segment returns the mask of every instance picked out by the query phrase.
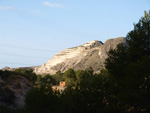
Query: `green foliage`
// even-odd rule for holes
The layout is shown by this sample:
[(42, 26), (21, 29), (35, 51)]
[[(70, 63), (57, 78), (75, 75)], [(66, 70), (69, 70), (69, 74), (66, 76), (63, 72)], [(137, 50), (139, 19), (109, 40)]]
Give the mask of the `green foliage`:
[(50, 75), (48, 74), (46, 75), (41, 79), (42, 83), (51, 85), (55, 85), (56, 83), (55, 79)]
[(145, 10), (145, 16), (140, 19), (138, 23), (134, 25), (134, 30), (133, 30), (127, 34), (127, 38), (126, 38), (128, 42), (129, 46), (129, 51), (128, 49), (131, 59), (132, 57), (132, 61), (134, 58), (134, 62), (135, 61), (139, 59), (143, 56), (149, 56), (150, 54), (150, 14), (148, 14)]
[(75, 85), (76, 78), (74, 70), (70, 68), (71, 69), (69, 69), (66, 71), (65, 72), (63, 75), (63, 78), (66, 82), (68, 87), (71, 87)]
[(42, 85), (41, 87), (34, 88), (32, 89), (27, 93), (25, 103), (26, 101), (25, 109), (27, 113), (55, 113), (60, 109), (56, 108), (59, 106), (58, 97), (59, 92), (58, 94), (51, 89), (51, 86), (46, 85)]
[(47, 74), (42, 76), (41, 75), (37, 75), (37, 78), (35, 83), (37, 86), (41, 85), (45, 85), (43, 84), (48, 85), (55, 85), (56, 83), (56, 81), (51, 75)]
[(69, 69), (66, 71), (65, 72), (63, 75), (64, 79), (72, 78), (75, 79), (75, 74), (74, 70), (70, 68), (71, 69)]
[(16, 69), (14, 72), (21, 74), (34, 83), (35, 82), (37, 77), (35, 73), (34, 74), (32, 69), (27, 69), (29, 70), (18, 68), (20, 69)]
[(89, 87), (90, 89), (91, 85), (91, 84), (93, 76), (93, 70), (92, 69), (89, 69), (85, 70), (85, 71), (81, 73), (80, 77), (81, 78), (77, 80), (80, 80), (76, 82), (80, 85), (80, 88), (85, 88)]
[(63, 74), (65, 74), (64, 76), (66, 80), (70, 79), (74, 79), (75, 84), (69, 85), (61, 95), (57, 92), (53, 92), (50, 86), (46, 86), (38, 87), (32, 89), (27, 93), (26, 98), (26, 106), (25, 108), (26, 112), (31, 113), (35, 112), (38, 113), (52, 113), (50, 112), (57, 113), (97, 113), (101, 112), (106, 113), (107, 103), (110, 100), (107, 100), (109, 96), (110, 90), (109, 78), (109, 74), (107, 70), (102, 70), (101, 74), (94, 74), (92, 69), (90, 68), (86, 70), (73, 71), (75, 70), (70, 69)]
[(117, 49), (112, 50), (112, 48), (108, 53), (108, 58), (106, 60), (106, 66), (105, 66), (108, 70), (109, 72), (115, 76), (116, 76), (116, 79), (121, 79), (125, 76), (124, 74), (126, 70), (125, 69), (125, 68), (128, 64), (129, 60), (128, 55), (128, 48), (122, 44), (118, 44), (116, 48)]
[(67, 88), (67, 91), (66, 89), (65, 93), (62, 94), (60, 98), (61, 102), (61, 107), (60, 105), (61, 113), (88, 113), (88, 110), (84, 100), (84, 98), (82, 98), (83, 96), (77, 89), (73, 89)]
[(37, 80), (36, 78), (35, 84), (38, 85), (42, 84), (42, 76), (41, 75), (37, 75)]
[(0, 77), (4, 80), (6, 80), (13, 74), (15, 73), (8, 71), (4, 71), (0, 70)]
[(84, 75), (86, 74), (84, 70), (78, 70), (75, 72), (77, 83), (77, 84), (81, 84), (80, 83), (82, 80)]
[(61, 80), (62, 82), (63, 80), (62, 76), (63, 78), (63, 73), (61, 73), (61, 71), (57, 71), (56, 74), (53, 75), (53, 78), (55, 79), (57, 86)]
[(116, 49), (112, 50), (109, 51), (108, 56), (109, 56), (106, 60), (106, 67), (112, 76), (114, 80), (113, 87), (113, 93), (111, 94), (115, 95), (117, 100), (120, 104), (125, 106), (124, 109), (129, 109), (134, 108), (130, 111), (136, 112), (140, 112), (149, 113), (150, 111), (150, 60), (150, 14), (149, 14), (145, 12), (145, 16), (140, 19), (138, 23), (134, 25), (134, 30), (128, 33), (127, 37), (128, 47), (126, 47), (121, 44), (118, 45)]

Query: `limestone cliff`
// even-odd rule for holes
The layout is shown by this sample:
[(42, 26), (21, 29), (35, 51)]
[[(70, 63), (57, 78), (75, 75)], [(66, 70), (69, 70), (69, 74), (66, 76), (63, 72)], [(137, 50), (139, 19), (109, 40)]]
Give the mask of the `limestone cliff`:
[(94, 40), (96, 41), (91, 41), (87, 43), (80, 46), (75, 47), (67, 49), (64, 50), (58, 53), (53, 57), (45, 64), (44, 64), (40, 67), (35, 68), (34, 71), (37, 74), (44, 74), (48, 73), (50, 74), (54, 74), (59, 70), (62, 72), (66, 71), (67, 69), (72, 68), (76, 70), (83, 69), (85, 69), (91, 67), (93, 68), (95, 72), (99, 71), (103, 66), (104, 68), (104, 64), (106, 57), (107, 59), (107, 53), (110, 49), (111, 48), (115, 48), (117, 44), (122, 43), (126, 43), (126, 42), (125, 38), (121, 37), (119, 38), (111, 39), (107, 40), (104, 44), (100, 41)]

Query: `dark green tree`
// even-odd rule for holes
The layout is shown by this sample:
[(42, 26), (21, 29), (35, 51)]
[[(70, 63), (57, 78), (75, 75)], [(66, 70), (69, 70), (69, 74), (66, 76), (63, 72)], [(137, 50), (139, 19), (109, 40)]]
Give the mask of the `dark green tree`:
[(128, 62), (129, 58), (128, 60), (128, 48), (123, 44), (118, 44), (116, 48), (113, 50), (112, 48), (108, 53), (108, 58), (106, 60), (106, 67), (111, 74), (117, 77), (115, 78), (118, 79), (119, 79), (124, 77), (125, 75), (124, 71), (125, 72), (126, 71), (125, 68), (128, 64), (129, 60)]
[[(129, 47), (128, 49), (130, 58), (132, 63), (131, 62), (127, 70), (128, 72), (128, 76), (129, 74), (131, 78), (135, 80), (136, 78), (136, 82), (130, 82), (132, 85), (137, 86), (138, 86), (138, 88), (137, 90), (140, 95), (139, 95), (140, 97), (138, 99), (138, 103), (141, 107), (146, 108), (147, 112), (150, 112), (150, 10), (148, 14), (145, 10), (144, 15), (145, 13), (144, 17), (141, 18), (138, 23), (134, 25), (134, 30), (128, 33), (127, 37), (128, 45), (129, 43)], [(140, 98), (141, 97), (143, 98)], [(144, 104), (141, 104), (142, 103)]]
[(116, 49), (112, 50), (110, 50), (108, 54), (108, 58), (106, 60), (106, 67), (115, 80), (114, 83), (113, 93), (116, 98), (117, 98), (120, 105), (124, 105), (126, 110), (129, 111), (140, 112), (149, 113), (150, 111), (150, 11), (149, 14), (145, 11), (145, 16), (141, 18), (137, 24), (134, 24), (134, 29), (130, 32), (128, 33), (126, 38), (127, 40), (128, 46), (123, 46), (123, 44), (119, 44)]
[(51, 76), (52, 75), (47, 74), (45, 76), (41, 78), (41, 80), (42, 84), (55, 85), (56, 83), (55, 79)]
[(74, 70), (70, 68), (71, 69), (69, 69), (66, 71), (65, 72), (63, 75), (63, 78), (66, 82), (68, 87), (71, 87), (75, 85), (76, 81), (75, 71)]
[(28, 113), (57, 113), (59, 109), (59, 102), (58, 98), (59, 93), (53, 91), (51, 87), (52, 86), (45, 85), (40, 86), (42, 87), (37, 87), (32, 89), (27, 93), (25, 101), (26, 105), (25, 106), (25, 111)]
[(145, 10), (144, 14), (145, 13), (144, 17), (141, 17), (141, 18), (137, 24), (134, 24), (134, 29), (130, 32), (128, 33), (126, 38), (129, 46), (129, 51), (128, 49), (131, 59), (132, 57), (132, 62), (133, 60), (136, 61), (140, 59), (144, 56), (150, 56), (150, 12), (149, 10), (149, 15)]
[(59, 85), (59, 82), (64, 80), (61, 78), (63, 77), (63, 73), (61, 71), (57, 71), (56, 74), (53, 75), (53, 77), (55, 80), (57, 85)]
[[(62, 105), (64, 113), (77, 113), (75, 112), (82, 113), (93, 113), (104, 112), (104, 107), (103, 100), (102, 88), (101, 90), (97, 89), (102, 87), (102, 86), (100, 82), (101, 79), (97, 79), (99, 78), (96, 74), (94, 77), (93, 71), (92, 69), (88, 69), (86, 70), (79, 70), (75, 72), (77, 80), (76, 78), (77, 85), (73, 86), (73, 88), (67, 87), (65, 91), (64, 92), (61, 97), (62, 101)], [(97, 85), (99, 86), (96, 86)]]
[(19, 74), (21, 74), (34, 83), (35, 82), (37, 77), (35, 73), (34, 73), (32, 69), (26, 69), (18, 68), (20, 69), (15, 69), (17, 70), (13, 71)]

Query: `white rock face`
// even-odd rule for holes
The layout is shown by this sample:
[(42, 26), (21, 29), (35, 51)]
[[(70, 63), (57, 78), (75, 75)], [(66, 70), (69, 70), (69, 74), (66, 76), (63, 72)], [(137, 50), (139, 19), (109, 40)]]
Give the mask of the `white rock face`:
[(53, 74), (58, 71), (57, 67), (56, 66), (61, 64), (63, 66), (58, 69), (61, 70), (63, 72), (67, 69), (72, 67), (78, 63), (83, 59), (84, 59), (85, 55), (86, 57), (88, 53), (89, 55), (89, 52), (95, 49), (96, 49), (102, 45), (103, 45), (102, 42), (95, 40), (96, 41), (91, 41), (87, 43), (80, 46), (67, 49), (62, 51), (58, 53), (53, 57), (45, 64), (44, 64), (40, 67), (39, 68), (35, 68), (34, 72), (38, 74), (42, 74), (47, 73)]
[(53, 57), (45, 64), (44, 64), (40, 67), (36, 67), (34, 71), (37, 74), (54, 74), (58, 71), (60, 70), (62, 72), (66, 71), (67, 69), (72, 68), (76, 70), (90, 68), (88, 67), (92, 67), (94, 70), (96, 72), (100, 70), (100, 68), (103, 68), (104, 66), (105, 59), (107, 58), (107, 53), (111, 48), (113, 49), (120, 43), (126, 43), (126, 42), (125, 38), (121, 37), (119, 38), (111, 39), (107, 40), (104, 44), (100, 41), (94, 40), (80, 46), (75, 47), (67, 49), (64, 50), (58, 53)]

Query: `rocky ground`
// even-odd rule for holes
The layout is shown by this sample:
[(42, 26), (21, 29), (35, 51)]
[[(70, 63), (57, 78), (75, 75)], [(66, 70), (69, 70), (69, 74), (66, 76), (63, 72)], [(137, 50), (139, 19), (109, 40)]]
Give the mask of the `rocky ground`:
[(24, 103), (26, 92), (27, 94), (27, 90), (28, 92), (31, 86), (31, 84), (29, 80), (25, 77), (21, 76), (17, 76), (11, 75), (12, 76), (7, 79), (2, 79), (2, 77), (0, 77), (0, 105), (4, 105), (9, 107), (10, 108), (15, 109), (24, 107), (25, 101)]

